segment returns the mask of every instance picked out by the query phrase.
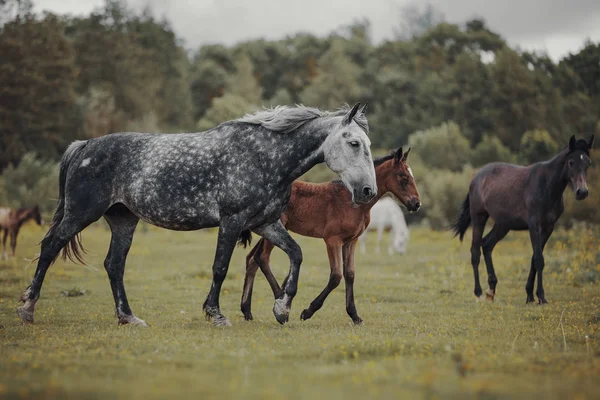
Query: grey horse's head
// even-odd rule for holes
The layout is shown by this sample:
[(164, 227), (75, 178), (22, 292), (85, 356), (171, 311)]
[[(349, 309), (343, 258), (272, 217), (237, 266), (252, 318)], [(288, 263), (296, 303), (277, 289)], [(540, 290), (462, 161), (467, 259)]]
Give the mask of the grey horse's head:
[(364, 204), (370, 202), (377, 194), (376, 178), (370, 148), (371, 143), (367, 135), (368, 126), (365, 114), (366, 104), (361, 108), (358, 102), (353, 108), (349, 110), (334, 122), (331, 132), (323, 144), (322, 148), (325, 162), (330, 169), (339, 175), (343, 183), (350, 192), (354, 203)]

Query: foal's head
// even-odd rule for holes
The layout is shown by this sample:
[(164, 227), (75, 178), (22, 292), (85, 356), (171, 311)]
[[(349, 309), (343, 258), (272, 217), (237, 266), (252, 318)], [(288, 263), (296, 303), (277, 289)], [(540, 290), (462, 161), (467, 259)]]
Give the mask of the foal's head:
[(352, 202), (363, 204), (367, 203), (375, 197), (377, 190), (374, 167), (372, 161), (370, 147), (371, 143), (367, 135), (368, 127), (365, 115), (366, 105), (361, 108), (358, 102), (353, 108), (336, 120), (331, 132), (322, 146), (325, 162), (330, 169), (338, 174), (346, 188), (352, 193)]
[(587, 142), (583, 139), (576, 140), (574, 134), (570, 139), (568, 152), (566, 158), (566, 175), (574, 192), (577, 200), (583, 200), (588, 196), (588, 192), (586, 180), (587, 176), (587, 170), (591, 163), (590, 153), (594, 140), (594, 136), (593, 134)]
[(376, 163), (376, 174), (382, 186), (382, 190), (391, 192), (409, 211), (414, 212), (418, 211), (421, 206), (421, 202), (420, 197), (412, 171), (410, 167), (407, 163), (407, 158), (410, 152), (410, 147), (405, 153), (401, 146), (398, 150), (388, 157), (383, 158), (384, 162)]

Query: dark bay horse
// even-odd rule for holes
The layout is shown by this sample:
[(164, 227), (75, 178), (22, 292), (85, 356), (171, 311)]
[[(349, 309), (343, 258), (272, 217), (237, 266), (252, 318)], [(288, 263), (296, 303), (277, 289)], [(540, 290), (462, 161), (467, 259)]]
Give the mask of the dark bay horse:
[[(555, 224), (564, 211), (563, 194), (567, 186), (571, 185), (577, 200), (583, 200), (589, 195), (586, 183), (587, 170), (591, 163), (590, 152), (594, 139), (594, 135), (587, 141), (571, 137), (568, 146), (549, 161), (541, 162), (525, 167), (501, 163), (494, 163), (484, 166), (471, 181), (469, 192), (462, 206), (462, 211), (452, 228), (461, 241), (470, 224), (474, 225), (471, 250), (471, 261), (474, 273), (475, 287), (474, 294), (479, 299), (483, 299), (478, 270), (480, 259), (480, 248), (482, 248), (487, 269), (489, 289), (485, 292), (489, 301), (494, 299), (497, 280), (492, 261), (492, 252), (495, 246), (510, 230), (529, 230), (533, 251), (529, 276), (526, 285), (527, 303), (535, 301), (533, 291), (535, 279), (537, 273), (537, 288), (536, 293), (539, 304), (547, 303), (544, 292), (543, 281), (544, 258), (543, 251), (546, 243), (553, 231)], [(490, 216), (494, 221), (493, 229), (482, 239), (486, 222)]]
[(3, 243), (4, 255), (6, 258), (6, 245), (7, 237), (10, 236), (10, 247), (11, 251), (10, 256), (14, 258), (18, 234), (22, 225), (32, 218), (40, 227), (43, 223), (38, 204), (33, 207), (14, 209), (4, 207), (0, 208), (0, 232), (3, 232)]
[[(353, 286), (355, 275), (354, 254), (357, 240), (370, 223), (370, 210), (380, 197), (388, 193), (394, 195), (411, 211), (417, 211), (421, 206), (419, 193), (411, 170), (406, 161), (410, 149), (404, 154), (401, 147), (393, 154), (374, 161), (377, 184), (377, 196), (370, 202), (358, 207), (354, 206), (350, 195), (338, 181), (316, 184), (299, 181), (294, 182), (288, 207), (281, 217), (282, 224), (290, 231), (306, 236), (324, 239), (327, 249), (331, 271), (328, 283), (324, 289), (301, 315), (301, 320), (307, 320), (321, 307), (328, 296), (339, 284), (342, 278), (342, 268), (346, 286), (346, 311), (355, 324), (361, 324), (362, 320), (357, 313), (354, 300)], [(241, 305), (241, 309), (246, 320), (252, 320), (251, 299), (255, 276), (259, 267), (265, 275), (276, 298), (280, 295), (281, 290), (271, 270), (269, 263), (274, 244), (263, 237), (247, 256), (245, 281)]]
[(323, 161), (340, 176), (345, 189), (357, 204), (368, 203), (377, 193), (374, 169), (371, 158), (368, 122), (359, 103), (336, 112), (325, 112), (309, 107), (278, 107), (258, 112), (199, 133), (166, 134), (118, 133), (85, 141), (74, 142), (66, 151), (61, 162), (59, 180), (59, 202), (50, 228), (42, 243), (37, 268), (31, 284), (22, 295), (18, 314), (24, 322), (33, 322), (34, 310), (47, 269), (64, 247), (63, 256), (81, 260), (79, 234), (85, 227), (102, 217), (108, 222), (112, 235), (109, 249), (104, 264), (110, 281), (119, 324), (146, 324), (134, 316), (129, 306), (123, 282), (126, 257), (139, 219), (166, 229), (186, 231), (219, 226), (211, 289), (203, 306), (205, 312), (215, 325), (230, 325), (219, 308), (219, 296), (236, 242), (249, 243), (250, 230), (268, 239), (285, 252), (290, 259), (289, 277), (273, 308), (276, 319), (281, 323), (287, 322), (292, 300), (296, 293), (302, 255), (301, 250), (278, 219), (287, 205), (293, 181), (317, 164)]

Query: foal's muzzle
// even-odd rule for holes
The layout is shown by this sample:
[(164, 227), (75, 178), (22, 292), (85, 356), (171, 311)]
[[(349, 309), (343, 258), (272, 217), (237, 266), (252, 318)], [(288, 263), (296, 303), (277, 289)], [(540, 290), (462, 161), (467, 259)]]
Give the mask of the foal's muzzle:
[(584, 200), (588, 195), (588, 189), (586, 188), (577, 188), (575, 192), (575, 196), (577, 200)]
[(420, 209), (421, 205), (420, 200), (416, 198), (413, 198), (408, 202), (407, 207), (408, 211), (412, 212), (416, 212)]

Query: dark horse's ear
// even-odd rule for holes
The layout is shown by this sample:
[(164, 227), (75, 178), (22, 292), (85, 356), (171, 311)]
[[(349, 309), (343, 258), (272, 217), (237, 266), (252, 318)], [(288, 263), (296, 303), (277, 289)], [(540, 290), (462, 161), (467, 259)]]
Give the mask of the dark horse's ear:
[(593, 133), (588, 142), (588, 149), (592, 149), (592, 148), (594, 141), (594, 135)]
[(360, 103), (356, 103), (350, 111), (345, 115), (344, 120), (343, 120), (346, 125), (351, 123), (357, 113), (360, 106)]
[(406, 153), (403, 154), (403, 161), (407, 161), (408, 156), (411, 150), (410, 146), (409, 148), (406, 152)]
[(363, 106), (361, 107), (360, 112), (361, 115), (365, 115), (366, 113), (368, 102), (365, 102)]
[(576, 135), (572, 135), (569, 141), (569, 151), (571, 152), (575, 150), (576, 141), (575, 136)]
[(403, 149), (401, 146), (394, 154), (394, 163), (397, 163), (403, 159)]

